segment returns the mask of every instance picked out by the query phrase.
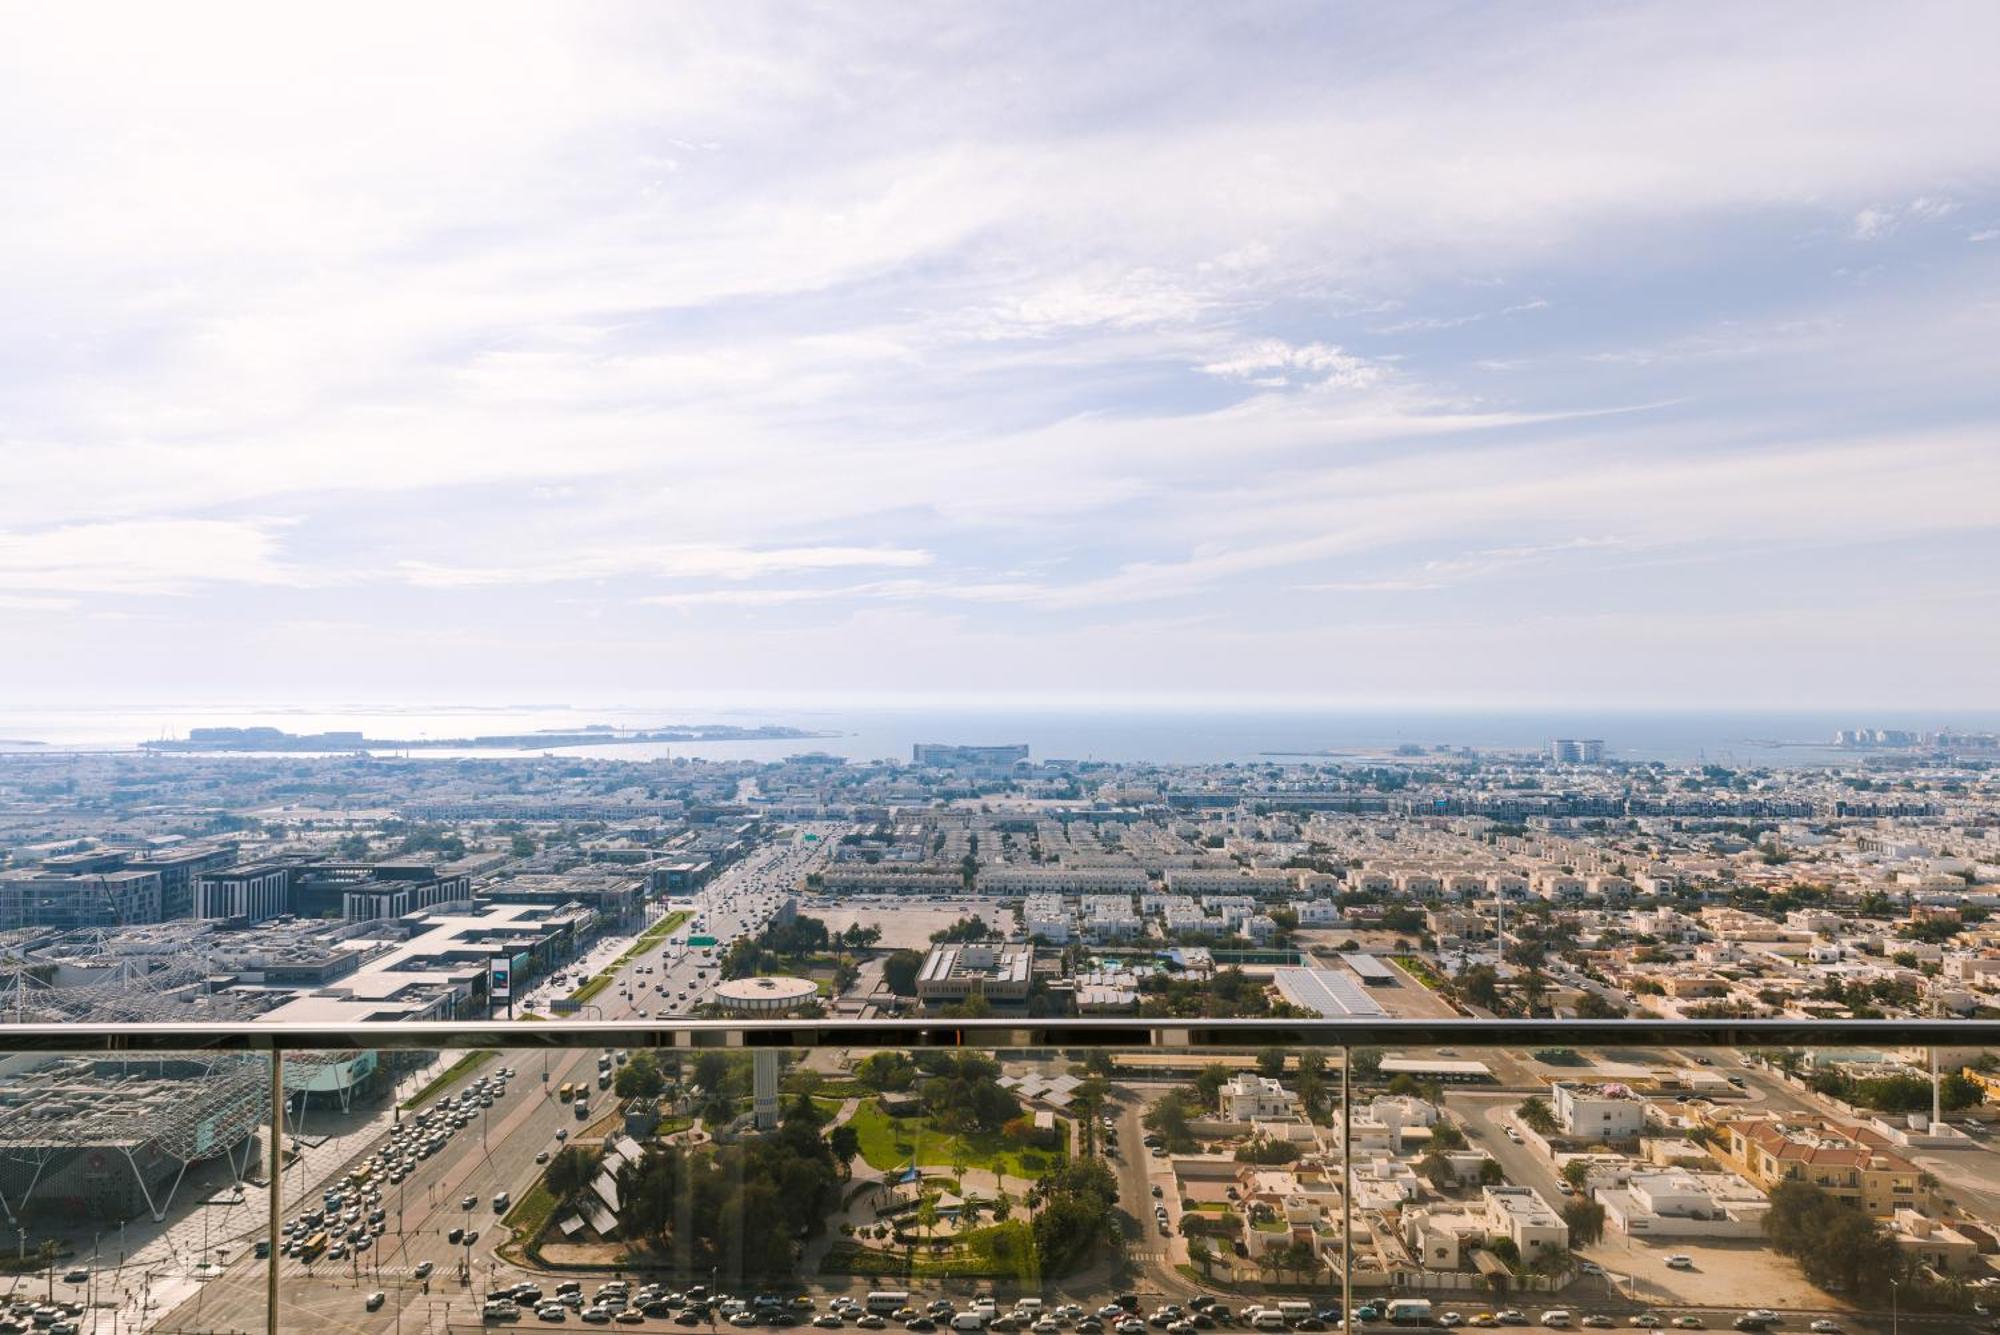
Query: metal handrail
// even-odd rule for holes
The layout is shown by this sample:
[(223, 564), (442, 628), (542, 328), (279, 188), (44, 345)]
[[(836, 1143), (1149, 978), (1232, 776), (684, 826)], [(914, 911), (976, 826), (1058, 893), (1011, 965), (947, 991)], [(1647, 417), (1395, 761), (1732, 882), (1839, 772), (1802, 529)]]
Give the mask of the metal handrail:
[(1377, 1020), (929, 1019), (848, 1020), (522, 1021), (415, 1022), (363, 1025), (276, 1023), (42, 1024), (0, 1025), (0, 1053), (234, 1051), (541, 1049), (599, 1047), (652, 1048), (963, 1048), (977, 1050), (1105, 1047), (1109, 1048), (1406, 1047), (1674, 1046), (1693, 1048), (2000, 1046), (2000, 1020), (1968, 1019), (1663, 1020), (1480, 1019), (1458, 1018)]

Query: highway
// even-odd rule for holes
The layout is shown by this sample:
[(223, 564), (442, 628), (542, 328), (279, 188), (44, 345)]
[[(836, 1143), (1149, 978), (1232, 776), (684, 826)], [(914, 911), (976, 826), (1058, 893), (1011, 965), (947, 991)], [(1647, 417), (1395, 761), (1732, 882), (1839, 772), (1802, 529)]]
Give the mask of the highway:
[[(538, 1276), (516, 1271), (493, 1254), (506, 1235), (491, 1201), (504, 1188), (518, 1201), (541, 1171), (535, 1159), (611, 1111), (612, 1098), (596, 1088), (598, 1050), (501, 1054), (431, 1101), (433, 1105), (501, 1069), (516, 1070), (502, 1094), (400, 1183), (380, 1185), (386, 1230), (366, 1252), (339, 1261), (281, 1259), (280, 1320), (287, 1329), (319, 1325), (338, 1332), (443, 1330), (447, 1323), (479, 1325), (479, 1298), (491, 1288)], [(765, 845), (723, 872), (695, 898), (695, 916), (621, 969), (616, 980), (584, 1006), (584, 1015), (609, 1019), (682, 1015), (701, 1003), (716, 980), (717, 962), (686, 944), (692, 934), (717, 938), (716, 957), (735, 937), (760, 931), (782, 899), (821, 855), (796, 837), (787, 843)], [(159, 1331), (252, 1331), (264, 1328), (266, 1264), (245, 1247), (220, 1278), (149, 1326)], [(520, 1010), (541, 1013), (630, 948), (635, 934), (601, 937), (575, 964), (528, 988), (515, 1001)], [(320, 1188), (286, 1175), (284, 1217), (289, 1221), (320, 1204)], [(555, 1093), (566, 1080), (588, 1085), (591, 1113), (584, 1122)], [(383, 1108), (375, 1135), (352, 1163), (363, 1161), (386, 1141), (398, 1118), (392, 1107)], [(448, 1241), (452, 1228), (476, 1229), (478, 1239), (468, 1247)], [(367, 1295), (380, 1290), (386, 1297), (379, 1311), (366, 1310)]]

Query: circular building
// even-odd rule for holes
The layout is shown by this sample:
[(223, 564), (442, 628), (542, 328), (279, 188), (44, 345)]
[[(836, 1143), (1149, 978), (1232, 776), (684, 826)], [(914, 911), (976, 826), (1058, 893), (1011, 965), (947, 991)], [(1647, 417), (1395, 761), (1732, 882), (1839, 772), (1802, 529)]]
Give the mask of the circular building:
[(763, 976), (724, 981), (714, 988), (714, 1000), (719, 1007), (732, 1014), (764, 1016), (782, 1014), (818, 997), (817, 985), (809, 979), (784, 976)]

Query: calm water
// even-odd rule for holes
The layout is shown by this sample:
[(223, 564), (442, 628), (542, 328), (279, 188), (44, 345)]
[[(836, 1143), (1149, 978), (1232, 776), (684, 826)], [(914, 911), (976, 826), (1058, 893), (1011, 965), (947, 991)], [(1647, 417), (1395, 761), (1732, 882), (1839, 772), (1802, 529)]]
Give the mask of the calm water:
[[(835, 734), (816, 739), (567, 748), (560, 754), (640, 760), (672, 755), (720, 759), (772, 759), (816, 749), (857, 759), (908, 758), (914, 742), (1027, 743), (1034, 757), (1175, 763), (1249, 762), (1327, 752), (1358, 756), (1380, 755), (1402, 745), (1467, 747), (1506, 751), (1539, 750), (1552, 737), (1601, 737), (1613, 758), (1750, 765), (1811, 765), (1851, 760), (1854, 754), (1825, 744), (1841, 727), (2000, 730), (2000, 711), (1962, 711), (1940, 716), (1862, 710), (1846, 713), (1510, 713), (1246, 711), (1026, 710), (840, 708), (727, 710), (625, 705), (281, 709), (255, 706), (0, 711), (0, 740), (38, 742), (65, 749), (125, 749), (147, 738), (184, 735), (189, 727), (268, 725), (299, 733), (359, 729), (372, 738), (450, 738), (575, 728), (594, 723), (633, 727), (687, 723), (780, 724)], [(445, 757), (452, 751), (423, 751), (420, 756)], [(510, 752), (466, 752), (495, 758)]]

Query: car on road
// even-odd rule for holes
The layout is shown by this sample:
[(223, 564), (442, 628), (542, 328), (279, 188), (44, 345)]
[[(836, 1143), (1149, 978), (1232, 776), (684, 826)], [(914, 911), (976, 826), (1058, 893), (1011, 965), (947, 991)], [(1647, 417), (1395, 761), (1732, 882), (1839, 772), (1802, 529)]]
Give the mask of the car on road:
[(379, 1310), (386, 1302), (386, 1293), (378, 1290), (371, 1293), (367, 1296), (365, 1303), (366, 1310), (371, 1312)]
[(1656, 1314), (1648, 1312), (1643, 1312), (1632, 1316), (1627, 1323), (1632, 1327), (1652, 1329), (1660, 1327), (1663, 1323), (1661, 1318)]
[(1815, 1335), (1842, 1335), (1843, 1328), (1835, 1321), (1828, 1319), (1818, 1319), (1810, 1322), (1809, 1329)]
[(550, 1153), (545, 1149), (537, 1152), (534, 1161), (537, 1165), (547, 1164), (550, 1159)]
[(612, 1320), (613, 1314), (609, 1308), (595, 1306), (582, 1309), (579, 1313), (580, 1319), (588, 1323), (597, 1324), (607, 1324)]
[(435, 1267), (433, 1262), (427, 1260), (420, 1263), (415, 1269), (414, 1274), (417, 1279), (421, 1280), (429, 1277), (433, 1272)]
[(535, 1314), (538, 1319), (547, 1322), (565, 1322), (568, 1314), (568, 1309), (559, 1303), (548, 1303), (536, 1308)]
[(1704, 1325), (1700, 1318), (1689, 1314), (1684, 1314), (1675, 1317), (1671, 1324), (1675, 1329), (1703, 1329)]
[(631, 1309), (619, 1311), (613, 1319), (617, 1322), (623, 1324), (642, 1324), (646, 1318), (639, 1311)]
[(1585, 1328), (1600, 1329), (1614, 1328), (1615, 1324), (1611, 1317), (1601, 1314), (1590, 1314), (1581, 1319), (1580, 1325)]
[(461, 1198), (460, 1206), (462, 1210), (470, 1211), (476, 1208), (478, 1201), (478, 1196), (469, 1194)]

